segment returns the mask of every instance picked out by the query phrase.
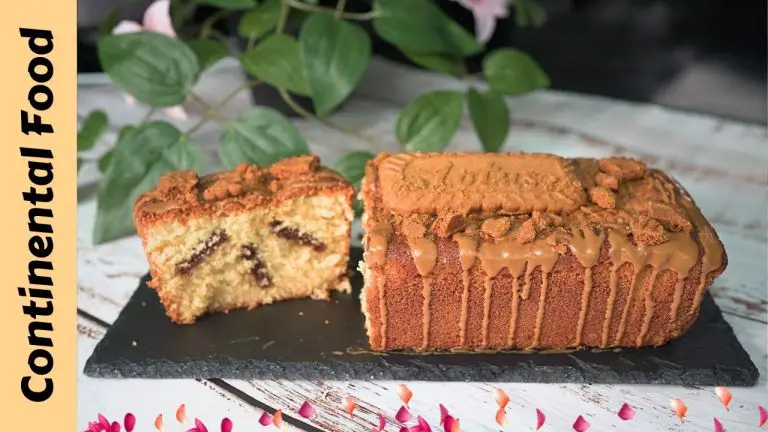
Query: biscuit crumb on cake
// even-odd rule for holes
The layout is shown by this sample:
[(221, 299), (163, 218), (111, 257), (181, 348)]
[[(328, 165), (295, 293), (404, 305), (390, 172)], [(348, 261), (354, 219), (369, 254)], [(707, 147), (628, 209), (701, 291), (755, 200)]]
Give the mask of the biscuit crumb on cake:
[(168, 173), (160, 179), (156, 188), (141, 195), (134, 208), (134, 220), (150, 264), (151, 281), (149, 285), (156, 290), (171, 320), (178, 323), (192, 323), (203, 314), (243, 308), (250, 309), (284, 299), (307, 297), (327, 300), (333, 290), (350, 291), (347, 267), (351, 222), (354, 216), (352, 205), (353, 187), (338, 174), (319, 165), (319, 158), (312, 156), (293, 157), (264, 168), (244, 163), (233, 170), (199, 177), (190, 171)]

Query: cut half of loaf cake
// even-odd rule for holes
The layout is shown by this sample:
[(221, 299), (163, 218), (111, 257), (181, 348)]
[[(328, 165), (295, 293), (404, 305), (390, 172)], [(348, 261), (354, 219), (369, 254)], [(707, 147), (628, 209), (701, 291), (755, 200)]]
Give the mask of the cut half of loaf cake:
[(332, 290), (349, 291), (347, 268), (351, 222), (354, 216), (352, 205), (354, 188), (335, 172), (320, 166), (317, 157), (306, 156), (287, 159), (268, 167), (242, 164), (234, 170), (200, 177), (191, 171), (169, 173), (160, 178), (158, 186), (142, 195), (134, 207), (134, 220), (149, 262), (152, 279), (149, 285), (156, 290), (171, 321), (184, 324), (192, 323), (201, 315), (241, 308), (252, 308), (280, 300), (307, 297), (327, 300)]

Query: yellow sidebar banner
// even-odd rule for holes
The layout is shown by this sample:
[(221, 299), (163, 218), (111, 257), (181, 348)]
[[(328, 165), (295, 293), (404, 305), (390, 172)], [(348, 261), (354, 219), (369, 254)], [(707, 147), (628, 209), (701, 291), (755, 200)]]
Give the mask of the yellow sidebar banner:
[(0, 378), (2, 431), (76, 431), (76, 98), (76, 0), (25, 0), (5, 2), (0, 13), (0, 45), (2, 49), (2, 66), (0, 70), (0, 104), (2, 116), (0, 131), (0, 164), (2, 280), (0, 291), (0, 319), (1, 331)]

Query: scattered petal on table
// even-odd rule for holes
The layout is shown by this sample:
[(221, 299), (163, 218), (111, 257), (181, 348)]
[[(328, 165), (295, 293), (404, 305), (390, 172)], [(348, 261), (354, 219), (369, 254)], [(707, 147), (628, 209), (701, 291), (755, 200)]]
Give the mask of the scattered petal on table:
[(108, 432), (119, 432), (121, 431), (121, 427), (119, 423), (115, 421), (115, 422), (112, 423), (111, 427)]
[(733, 397), (731, 393), (727, 387), (716, 387), (715, 392), (718, 397), (725, 408), (729, 411), (729, 405)]
[(233, 428), (233, 422), (229, 419), (225, 417), (225, 418), (222, 419), (221, 426), (221, 432), (231, 432)]
[(412, 416), (408, 409), (404, 406), (401, 406), (397, 413), (396, 412), (395, 418), (398, 422), (403, 423), (405, 423), (411, 420)]
[(687, 407), (684, 402), (680, 399), (675, 398), (670, 400), (670, 406), (675, 412), (677, 416), (682, 422), (685, 415), (687, 411)]
[(590, 425), (580, 414), (574, 423), (573, 426), (574, 431), (579, 432), (584, 432), (588, 430), (590, 426)]
[(496, 388), (494, 391), (494, 399), (498, 405), (500, 409), (504, 409), (510, 400), (510, 399), (506, 393), (500, 388)]
[(442, 404), (439, 404), (440, 416), (440, 424), (444, 424), (445, 419), (448, 415), (449, 417), (449, 412), (446, 407)]
[(99, 423), (104, 430), (108, 432), (109, 431), (111, 427), (111, 423), (105, 417), (105, 416), (99, 413), (98, 416)]
[(303, 417), (304, 418), (309, 419), (315, 415), (315, 408), (307, 401), (305, 401), (301, 406), (299, 410), (299, 415)]
[(135, 429), (136, 420), (135, 416), (131, 413), (127, 413), (124, 418), (124, 422), (125, 431), (127, 432), (131, 432)]
[(397, 392), (402, 402), (403, 402), (407, 407), (413, 395), (411, 391), (406, 385), (402, 384), (398, 384), (397, 387)]
[(718, 419), (713, 417), (714, 427), (714, 432), (725, 432), (725, 429), (722, 424)]
[(417, 419), (419, 427), (421, 432), (432, 432), (431, 428), (427, 421), (421, 416), (418, 416)]
[(629, 420), (633, 419), (636, 413), (634, 409), (629, 405), (626, 403), (624, 403), (618, 412), (618, 416), (623, 420)]
[(267, 426), (271, 424), (272, 424), (273, 416), (266, 412), (263, 412), (259, 419), (259, 423), (263, 426)]
[(186, 411), (185, 404), (181, 404), (177, 409), (176, 414), (176, 418), (179, 423), (184, 424), (187, 422)]
[(164, 415), (160, 414), (156, 417), (154, 424), (156, 429), (160, 432), (164, 432), (163, 416)]
[(759, 428), (762, 428), (768, 421), (768, 410), (761, 406), (758, 407), (759, 415)]
[(504, 408), (500, 408), (497, 412), (495, 417), (496, 423), (500, 426), (504, 427), (506, 424), (506, 414)]
[(197, 418), (194, 419), (195, 426), (198, 432), (208, 432), (208, 431), (205, 425)]
[(273, 417), (273, 425), (278, 428), (278, 429), (283, 430), (284, 426), (282, 416), (282, 411), (277, 409)]
[(378, 413), (379, 429), (379, 430), (383, 430), (386, 426), (387, 423), (385, 418), (383, 415), (379, 414)]
[(537, 432), (544, 424), (546, 420), (546, 416), (545, 415), (540, 409), (536, 409), (537, 420), (537, 424), (536, 428)]
[(448, 414), (443, 420), (443, 426), (444, 432), (456, 432), (458, 429), (458, 420), (453, 418), (452, 416)]
[(354, 401), (351, 396), (347, 396), (342, 398), (342, 406), (347, 413), (351, 416), (356, 408), (356, 405)]

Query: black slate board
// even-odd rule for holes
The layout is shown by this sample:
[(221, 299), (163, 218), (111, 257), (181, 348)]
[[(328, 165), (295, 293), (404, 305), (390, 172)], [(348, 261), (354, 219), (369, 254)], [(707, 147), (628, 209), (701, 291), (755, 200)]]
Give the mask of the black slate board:
[[(94, 377), (156, 378), (218, 378), (257, 379), (267, 378), (345, 380), (357, 379), (598, 383), (637, 383), (746, 386), (756, 384), (759, 373), (709, 294), (704, 297), (699, 319), (683, 337), (662, 347), (598, 352), (587, 350), (563, 354), (527, 354), (523, 353), (422, 355), (416, 354), (398, 354), (378, 355), (367, 353), (367, 341), (358, 297), (362, 281), (358, 272), (353, 271), (353, 295), (337, 294), (329, 302), (310, 300), (287, 301), (253, 310), (207, 316), (190, 326), (177, 326), (167, 319), (154, 291), (145, 285), (146, 277), (85, 364), (84, 374)], [(359, 262), (361, 251), (352, 249), (351, 266)]]

